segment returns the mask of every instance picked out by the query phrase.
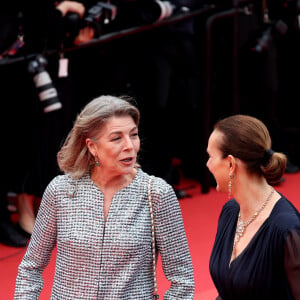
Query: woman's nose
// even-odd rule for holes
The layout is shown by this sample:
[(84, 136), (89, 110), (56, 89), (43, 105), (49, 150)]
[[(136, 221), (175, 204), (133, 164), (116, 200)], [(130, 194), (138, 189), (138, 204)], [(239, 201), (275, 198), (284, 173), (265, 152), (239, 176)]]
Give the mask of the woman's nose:
[(129, 136), (125, 138), (124, 141), (124, 145), (126, 149), (130, 149), (133, 148), (133, 143), (130, 137)]

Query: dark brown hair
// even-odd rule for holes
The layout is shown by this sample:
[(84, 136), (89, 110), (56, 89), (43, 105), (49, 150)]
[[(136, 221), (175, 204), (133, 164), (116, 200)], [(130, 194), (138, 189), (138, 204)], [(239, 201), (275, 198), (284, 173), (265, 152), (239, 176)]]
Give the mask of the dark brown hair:
[(252, 173), (262, 174), (270, 184), (275, 184), (280, 180), (285, 170), (287, 157), (282, 153), (271, 151), (271, 138), (268, 129), (261, 120), (251, 116), (237, 114), (218, 121), (213, 128), (223, 133), (223, 137), (218, 148), (222, 151), (224, 157), (231, 155), (243, 161), (246, 165), (249, 172)]

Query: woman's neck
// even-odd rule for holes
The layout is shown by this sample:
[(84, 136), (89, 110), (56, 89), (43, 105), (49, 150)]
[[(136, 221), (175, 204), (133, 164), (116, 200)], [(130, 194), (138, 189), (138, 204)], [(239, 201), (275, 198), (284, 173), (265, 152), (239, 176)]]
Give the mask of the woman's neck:
[[(239, 188), (235, 189), (234, 197), (240, 206), (240, 210), (241, 216), (243, 220), (247, 220), (252, 217), (255, 212), (259, 210), (266, 200), (270, 201), (269, 197), (271, 192), (273, 188), (268, 184), (264, 178), (259, 180), (248, 180), (248, 182), (236, 184)], [(273, 198), (271, 194), (271, 198)]]
[(91, 178), (95, 185), (97, 186), (103, 191), (110, 189), (119, 190), (127, 186), (132, 182), (134, 178), (137, 173), (137, 169), (133, 169), (131, 173), (124, 174), (118, 175), (108, 174), (100, 172), (97, 172), (96, 167), (92, 170), (91, 174)]

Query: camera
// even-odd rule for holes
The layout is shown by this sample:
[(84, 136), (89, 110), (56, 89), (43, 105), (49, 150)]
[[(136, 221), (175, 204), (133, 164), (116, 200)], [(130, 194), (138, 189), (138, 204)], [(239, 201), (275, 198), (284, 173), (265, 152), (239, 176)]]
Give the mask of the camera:
[(88, 26), (94, 28), (95, 32), (95, 37), (100, 37), (102, 30), (102, 25), (109, 23), (116, 18), (117, 12), (117, 7), (110, 3), (101, 2), (97, 2), (97, 3), (87, 9), (86, 13), (82, 19), (80, 18), (78, 14), (74, 13), (67, 13), (65, 17), (65, 27), (69, 37), (72, 41), (78, 34), (80, 29)]
[(264, 31), (261, 36), (257, 41), (256, 45), (252, 49), (253, 52), (260, 53), (265, 52), (269, 47), (274, 38), (278, 37), (283, 36), (287, 33), (288, 27), (282, 20), (278, 20), (278, 21)]
[(151, 23), (158, 22), (166, 18), (170, 17), (175, 9), (175, 7), (171, 2), (167, 1), (153, 0), (155, 1), (150, 0), (152, 1), (145, 1), (141, 7), (141, 18), (147, 23)]
[(33, 75), (33, 80), (36, 88), (38, 92), (39, 99), (42, 105), (44, 113), (48, 113), (62, 108), (62, 105), (58, 97), (57, 91), (53, 84), (49, 74), (45, 68), (48, 63), (46, 59), (43, 55), (38, 55), (35, 59), (30, 61), (28, 65), (28, 72)]
[(136, 21), (138, 25), (147, 24), (152, 24), (163, 20), (169, 17), (174, 14), (177, 10), (173, 2), (165, 0), (127, 0), (122, 5), (120, 9), (120, 13), (124, 12), (123, 13), (125, 20), (126, 17)]

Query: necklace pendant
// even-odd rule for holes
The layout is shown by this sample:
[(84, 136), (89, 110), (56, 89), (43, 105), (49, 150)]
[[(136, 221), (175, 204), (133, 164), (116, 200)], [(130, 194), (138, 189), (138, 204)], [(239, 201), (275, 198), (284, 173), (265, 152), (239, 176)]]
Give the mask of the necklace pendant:
[(245, 222), (241, 219), (241, 215), (239, 211), (239, 213), (237, 222), (235, 235), (234, 239), (233, 250), (233, 254), (235, 253), (236, 249), (236, 244), (237, 244), (244, 233), (244, 232), (250, 223), (252, 223), (260, 213), (266, 206), (267, 204), (270, 200), (275, 190), (274, 191), (273, 187), (269, 195), (263, 204), (260, 209), (257, 210), (247, 222)]
[(237, 225), (236, 232), (237, 234), (241, 236), (243, 233), (245, 229), (245, 226), (243, 221), (241, 220), (239, 220)]

